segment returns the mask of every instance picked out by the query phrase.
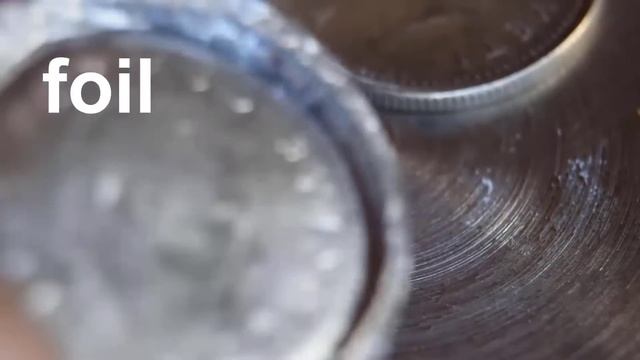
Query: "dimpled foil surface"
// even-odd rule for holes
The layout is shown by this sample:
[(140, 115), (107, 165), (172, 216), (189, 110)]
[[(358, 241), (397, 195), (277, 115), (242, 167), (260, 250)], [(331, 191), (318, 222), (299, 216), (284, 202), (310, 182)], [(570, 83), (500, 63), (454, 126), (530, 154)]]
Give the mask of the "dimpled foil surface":
[[(65, 359), (324, 359), (330, 357), (349, 330), (363, 287), (367, 240), (356, 190), (345, 164), (323, 132), (292, 107), (286, 106), (264, 87), (217, 58), (181, 43), (134, 35), (104, 36), (60, 44), (51, 52), (43, 52), (0, 96), (0, 270), (5, 278), (24, 287), (24, 308), (56, 338)], [(95, 71), (108, 76), (116, 85), (119, 57), (131, 58), (132, 114), (118, 114), (116, 101), (104, 112), (90, 117), (70, 108), (69, 84), (80, 72)], [(70, 56), (69, 81), (61, 85), (62, 114), (47, 115), (47, 86), (41, 79), (49, 58), (56, 56)], [(137, 114), (139, 57), (152, 58), (152, 114)], [(87, 86), (84, 93), (88, 102), (96, 101), (96, 87)]]

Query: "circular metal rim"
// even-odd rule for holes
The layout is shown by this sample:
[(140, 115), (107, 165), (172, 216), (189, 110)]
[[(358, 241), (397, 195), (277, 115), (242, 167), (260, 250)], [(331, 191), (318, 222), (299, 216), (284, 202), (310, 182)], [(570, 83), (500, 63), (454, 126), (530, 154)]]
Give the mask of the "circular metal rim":
[[(353, 152), (352, 169), (360, 172), (363, 202), (371, 205), (372, 214), (369, 219), (380, 223), (375, 227), (381, 230), (379, 247), (383, 252), (375, 264), (379, 269), (375, 278), (370, 279), (369, 300), (365, 302), (352, 327), (336, 352), (336, 357), (351, 360), (377, 358), (387, 351), (385, 337), (395, 321), (408, 292), (408, 279), (411, 263), (408, 248), (409, 235), (407, 228), (403, 195), (400, 184), (400, 173), (394, 152), (375, 113), (365, 99), (350, 81), (348, 75), (321, 47), (314, 39), (298, 28), (289, 24), (278, 12), (259, 0), (231, 0), (226, 2), (213, 0), (194, 1), (188, 5), (169, 0), (77, 0), (64, 7), (57, 0), (38, 0), (24, 3), (10, 3), (0, 14), (0, 19), (13, 18), (28, 19), (19, 15), (36, 9), (41, 16), (30, 24), (20, 23), (21, 27), (31, 31), (7, 33), (11, 25), (0, 27), (0, 40), (11, 40), (10, 44), (20, 44), (9, 52), (0, 50), (0, 90), (13, 80), (12, 74), (20, 72), (30, 56), (48, 44), (107, 32), (168, 30), (208, 46), (209, 50), (215, 51), (214, 45), (234, 48), (245, 39), (233, 29), (223, 26), (205, 31), (190, 21), (177, 19), (173, 14), (189, 14), (189, 20), (199, 20), (211, 25), (216, 19), (235, 18), (240, 25), (259, 35), (262, 41), (236, 50), (241, 57), (240, 66), (248, 66), (253, 60), (247, 48), (266, 46), (273, 56), (283, 59), (285, 53), (292, 60), (290, 65), (316, 75), (308, 90), (321, 85), (323, 91), (309, 93), (305, 105), (316, 118), (333, 137), (343, 156), (347, 156), (346, 150)], [(288, 84), (284, 92), (294, 93), (300, 90), (295, 84)], [(334, 119), (329, 107), (337, 107), (342, 116)], [(339, 123), (345, 118), (352, 119), (347, 125)], [(288, 69), (280, 69), (285, 81)], [(41, 19), (54, 19), (48, 23)], [(369, 253), (373, 244), (368, 244)]]
[(589, 31), (596, 21), (604, 4), (604, 0), (593, 0), (584, 16), (566, 38), (550, 51), (531, 64), (507, 76), (485, 83), (453, 90), (437, 91), (423, 91), (376, 80), (355, 74), (353, 76), (363, 90), (371, 99), (374, 104), (384, 110), (407, 112), (446, 112), (469, 109), (505, 99), (536, 84), (539, 77), (549, 75), (576, 56), (576, 51), (582, 41), (587, 40)]

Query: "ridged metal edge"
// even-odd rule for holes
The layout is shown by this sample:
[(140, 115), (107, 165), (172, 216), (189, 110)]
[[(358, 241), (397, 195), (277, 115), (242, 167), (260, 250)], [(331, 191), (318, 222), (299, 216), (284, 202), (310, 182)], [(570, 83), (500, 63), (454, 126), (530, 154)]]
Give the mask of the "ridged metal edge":
[(497, 80), (483, 84), (449, 91), (422, 91), (369, 79), (358, 75), (354, 75), (357, 82), (375, 105), (384, 110), (407, 112), (448, 112), (468, 109), (500, 101), (539, 84), (543, 79), (556, 71), (561, 71), (579, 55), (584, 46), (580, 46), (590, 33), (603, 5), (604, 0), (594, 0), (584, 16), (568, 37), (547, 54), (532, 64), (512, 74)]

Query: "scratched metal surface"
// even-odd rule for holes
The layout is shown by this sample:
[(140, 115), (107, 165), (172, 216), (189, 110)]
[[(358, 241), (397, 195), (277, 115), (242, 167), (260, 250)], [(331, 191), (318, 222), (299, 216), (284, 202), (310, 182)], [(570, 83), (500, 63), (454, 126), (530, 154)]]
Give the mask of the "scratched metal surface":
[(413, 247), (416, 265), (412, 278), (412, 297), (396, 339), (395, 360), (446, 359), (640, 359), (640, 35), (640, 2), (636, 0), (605, 1), (588, 49), (575, 63), (568, 64), (547, 87), (488, 109), (445, 115), (406, 116), (390, 114), (383, 115), (403, 160), (416, 237)]

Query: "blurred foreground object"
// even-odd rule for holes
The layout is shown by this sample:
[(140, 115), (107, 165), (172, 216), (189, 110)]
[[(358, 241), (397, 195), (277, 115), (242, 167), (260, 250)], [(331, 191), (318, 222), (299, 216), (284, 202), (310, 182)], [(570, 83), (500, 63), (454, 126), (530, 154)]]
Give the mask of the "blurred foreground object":
[[(266, 5), (255, 1), (203, 2), (149, 1), (35, 1), (5, 4), (0, 9), (0, 81), (4, 85), (0, 97), (0, 273), (5, 280), (21, 287), (22, 308), (53, 338), (65, 360), (130, 359), (369, 359), (385, 354), (388, 332), (405, 295), (409, 260), (405, 249), (406, 231), (394, 157), (375, 115), (314, 40), (293, 30)], [(152, 114), (118, 114), (116, 101), (97, 116), (80, 114), (69, 105), (69, 85), (80, 72), (97, 71), (116, 85), (118, 58), (152, 58)], [(69, 81), (61, 85), (61, 114), (47, 114), (47, 86), (41, 81), (50, 58), (70, 56)], [(87, 86), (84, 96), (96, 100), (96, 89)]]
[(32, 323), (21, 307), (20, 300), (16, 295), (19, 291), (8, 284), (4, 283), (0, 283), (0, 359), (29, 360), (56, 360), (55, 349), (46, 337), (35, 324)]

